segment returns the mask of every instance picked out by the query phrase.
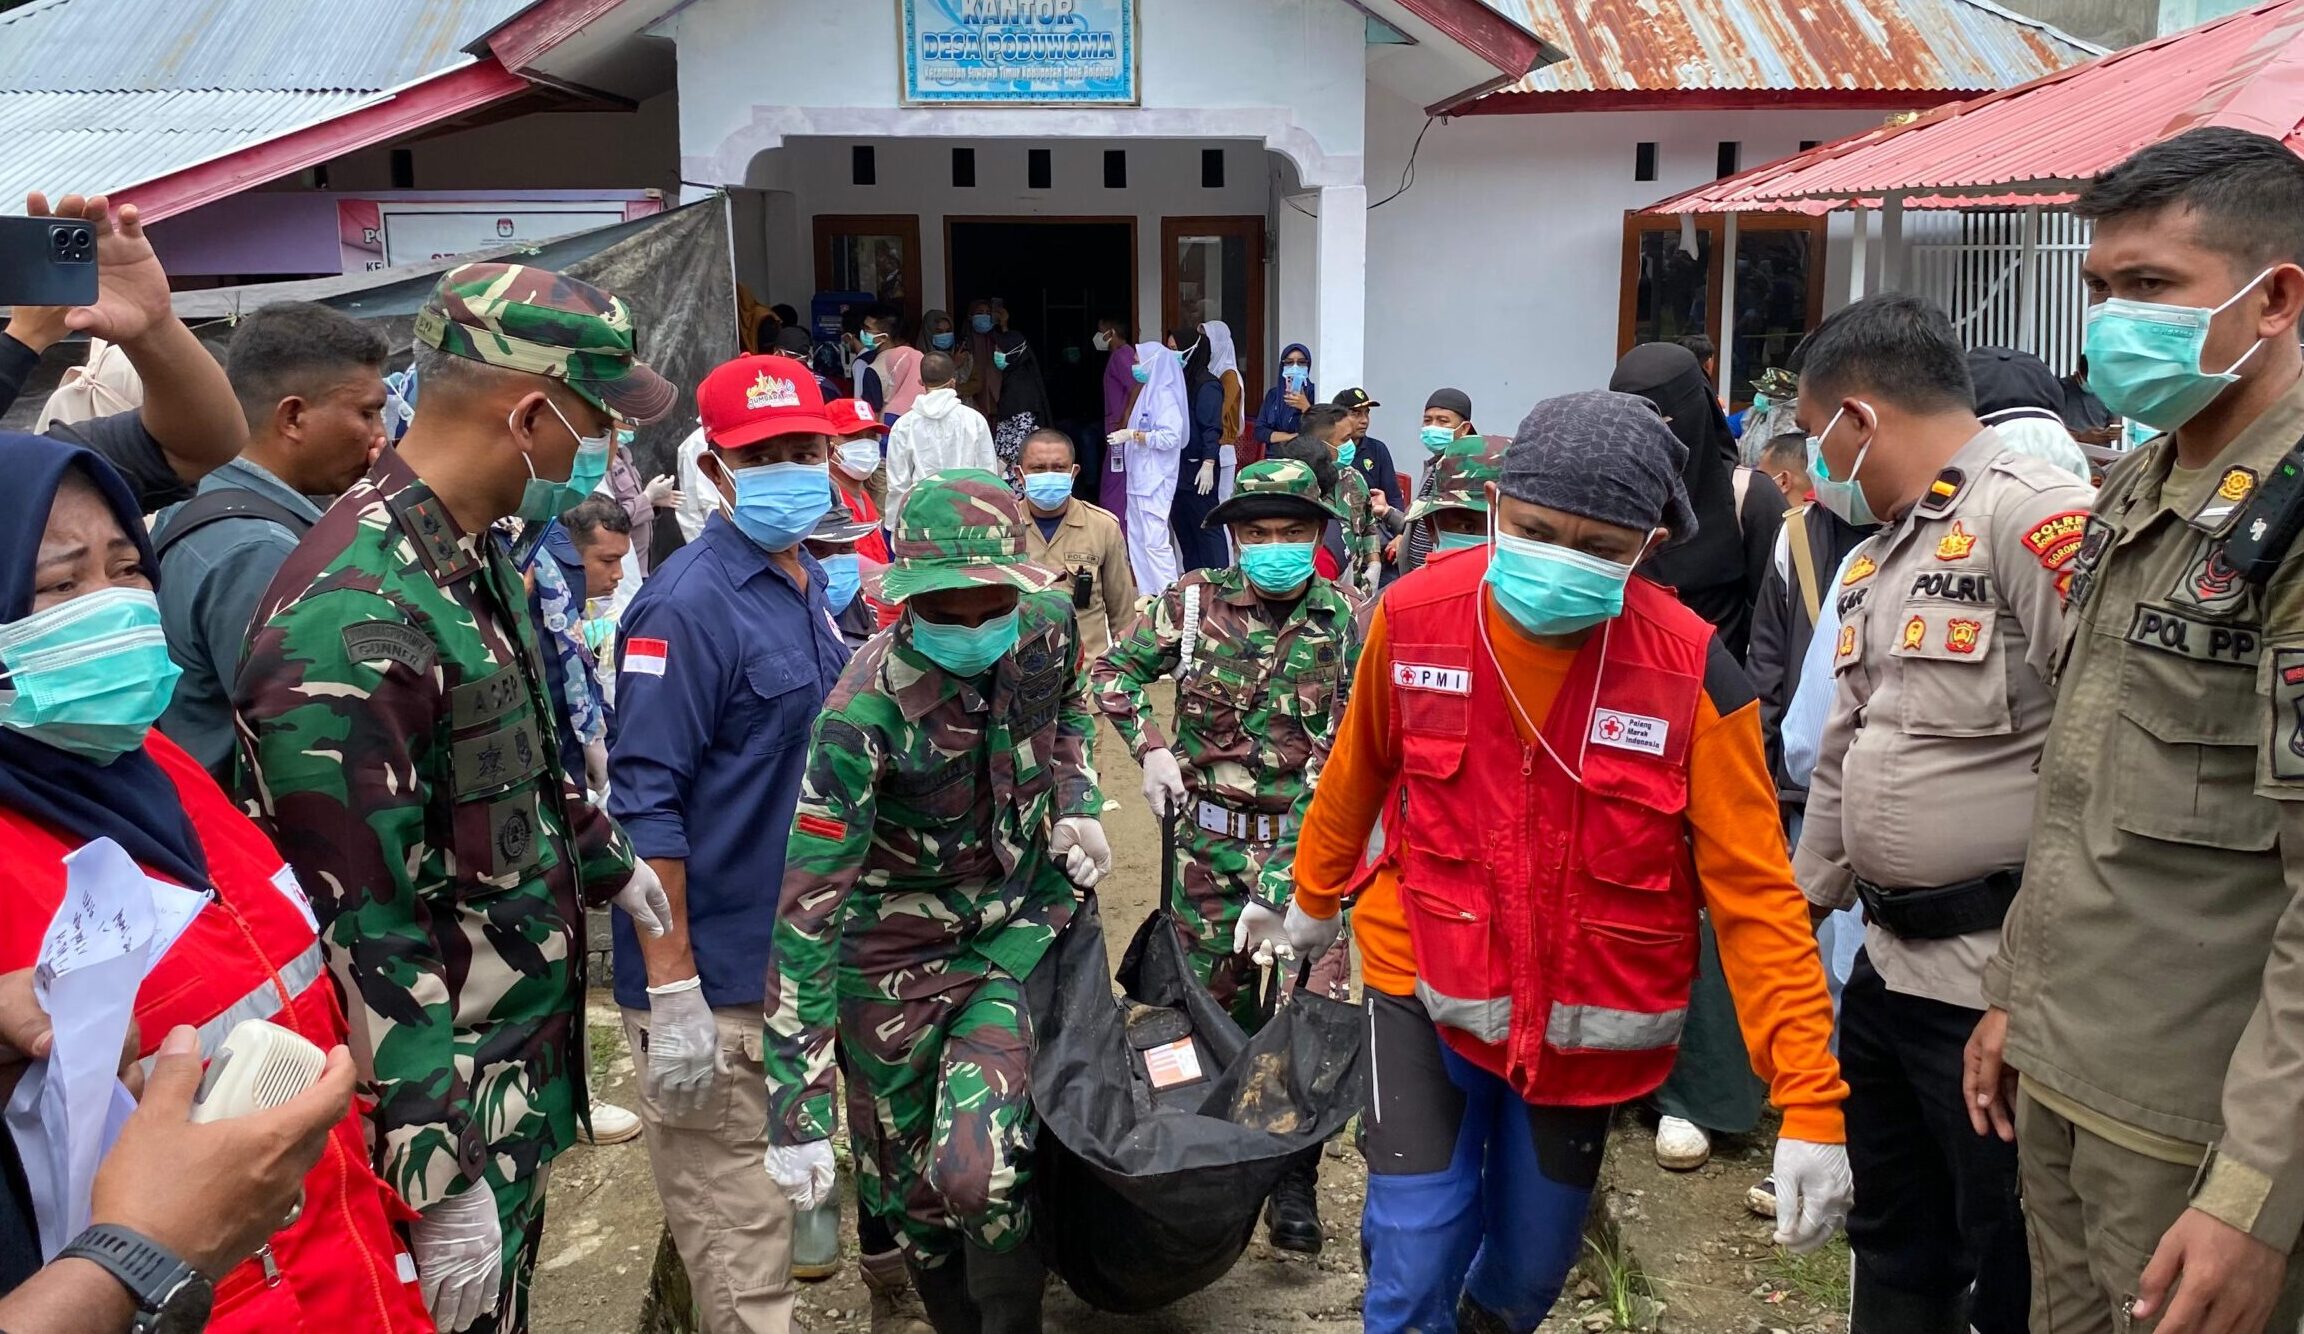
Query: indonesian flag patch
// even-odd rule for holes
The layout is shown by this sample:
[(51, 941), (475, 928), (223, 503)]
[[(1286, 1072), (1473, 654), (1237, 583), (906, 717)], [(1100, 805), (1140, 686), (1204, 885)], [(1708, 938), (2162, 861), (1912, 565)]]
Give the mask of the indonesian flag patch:
[(844, 822), (828, 817), (811, 813), (803, 813), (796, 818), (795, 827), (798, 833), (837, 843), (844, 842), (848, 835), (848, 827)]
[(624, 665), (625, 672), (662, 677), (665, 673), (668, 655), (668, 644), (666, 640), (651, 638), (634, 638), (627, 641)]

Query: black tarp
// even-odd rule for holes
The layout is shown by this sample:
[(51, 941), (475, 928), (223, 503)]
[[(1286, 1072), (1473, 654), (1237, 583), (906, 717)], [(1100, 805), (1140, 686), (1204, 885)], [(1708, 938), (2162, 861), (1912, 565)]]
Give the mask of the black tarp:
[[(1208, 1286), (1230, 1269), (1252, 1236), (1263, 1202), (1292, 1163), (1319, 1150), (1365, 1104), (1365, 1030), (1356, 1007), (1300, 991), (1249, 1039), (1192, 975), (1172, 919), (1160, 910), (1139, 929), (1122, 963), (1120, 996), (1113, 996), (1103, 933), (1092, 898), (1040, 967), (1055, 969), (1053, 1009), (1041, 1018), (1032, 1075), (1033, 1100), (1043, 1127), (1035, 1169), (1038, 1185), (1035, 1228), (1052, 1268), (1091, 1306), (1123, 1314), (1151, 1310)], [(1187, 1043), (1203, 1077), (1156, 1090), (1145, 1053), (1162, 1048), (1172, 1058)]]

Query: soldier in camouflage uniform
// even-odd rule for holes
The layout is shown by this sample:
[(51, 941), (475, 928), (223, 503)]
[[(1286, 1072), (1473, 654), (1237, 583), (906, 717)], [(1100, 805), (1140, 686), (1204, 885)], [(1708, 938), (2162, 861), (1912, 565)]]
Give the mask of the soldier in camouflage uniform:
[(1465, 436), (1446, 446), (1432, 461), (1428, 493), (1414, 503), (1406, 515), (1410, 523), (1428, 522), (1432, 529), (1430, 549), (1436, 553), (1487, 545), (1489, 505), (1485, 487), (1500, 477), (1503, 448), (1510, 442), (1500, 437)]
[(1369, 482), (1343, 451), (1354, 446), (1350, 413), (1334, 404), (1318, 404), (1303, 413), (1300, 436), (1271, 451), (1271, 458), (1299, 457), (1313, 464), (1337, 525), (1325, 540), (1330, 555), (1340, 563), (1342, 572), (1334, 582), (1358, 598), (1372, 598), (1380, 583), (1382, 547), (1387, 536), (1381, 517), (1374, 510)]
[(447, 273), (416, 321), (424, 409), (403, 440), (330, 508), (284, 565), (259, 606), (235, 700), (252, 809), (312, 894), (331, 965), (350, 1011), (353, 1050), (375, 1098), (372, 1138), (378, 1171), (421, 1215), (409, 1230), (425, 1296), (443, 1330), (523, 1331), (548, 1162), (573, 1141), (586, 1099), (580, 1042), (583, 989), (582, 912), (613, 899), (651, 929), (662, 930), (664, 892), (614, 824), (555, 763), (552, 714), (521, 580), (488, 526), (508, 514), (548, 518), (602, 465), (612, 416), (643, 423), (670, 409), (673, 389), (636, 357), (629, 309), (616, 297), (546, 270), (477, 263)]
[[(1144, 766), (1146, 796), (1157, 815), (1177, 814), (1178, 881), (1170, 904), (1196, 974), (1248, 1032), (1262, 1025), (1248, 906), (1261, 903), (1274, 938), (1291, 888), (1294, 833), (1342, 716), (1360, 641), (1352, 597), (1313, 570), (1317, 536), (1335, 514), (1320, 498), (1319, 478), (1305, 461), (1268, 459), (1240, 470), (1233, 497), (1210, 513), (1209, 526), (1230, 526), (1240, 560), (1234, 567), (1190, 572), (1165, 592), (1091, 670), (1097, 704)], [(1275, 1246), (1317, 1252), (1322, 1242), (1308, 1167), (1276, 1191), (1270, 1222)], [(1162, 735), (1147, 692), (1165, 674), (1178, 682), (1174, 739)], [(1331, 951), (1338, 985), (1348, 951)]]
[(1090, 886), (1111, 866), (1089, 747), (1093, 723), (1072, 610), (1052, 571), (1026, 562), (1018, 498), (990, 472), (958, 468), (931, 474), (908, 495), (897, 520), (884, 595), (905, 602), (904, 618), (856, 653), (818, 720), (789, 849), (768, 985), (769, 1170), (800, 1203), (831, 1179), (834, 1035), (877, 1125), (853, 1138), (862, 1206), (895, 1219), (922, 1298), (938, 1331), (1038, 1331), (1043, 1270), (1028, 1240), (1027, 1186), (1036, 1127), (1028, 1095), (1035, 967), (1074, 914), (1075, 885)]

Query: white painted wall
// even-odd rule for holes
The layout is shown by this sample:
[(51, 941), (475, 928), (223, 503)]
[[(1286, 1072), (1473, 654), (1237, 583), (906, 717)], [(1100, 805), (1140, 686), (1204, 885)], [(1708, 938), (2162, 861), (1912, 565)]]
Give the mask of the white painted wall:
[[(1746, 167), (1794, 152), (1802, 140), (1828, 140), (1880, 122), (1882, 112), (1615, 112), (1465, 117), (1434, 125), (1424, 140), (1412, 189), (1368, 214), (1367, 387), (1381, 402), (1372, 431), (1393, 445), (1397, 463), (1420, 462), (1414, 442), (1423, 400), (1432, 388), (1453, 384), (1473, 396), (1478, 424), (1489, 433), (1508, 433), (1534, 402), (1557, 393), (1604, 386), (1617, 357), (1624, 214), (1713, 179), (1718, 141), (1739, 140)], [(1411, 144), (1426, 120), (1420, 109), (1370, 89), (1367, 181), (1372, 204), (1397, 189)], [(1847, 223), (1836, 218), (1828, 248), (1826, 311), (1845, 302)], [(1633, 180), (1634, 145), (1642, 140), (1658, 143), (1658, 180)]]
[[(656, 188), (672, 197), (678, 194), (679, 117), (675, 92), (646, 99), (630, 112), (538, 112), (482, 127), (400, 143), (413, 154), (414, 188), (433, 190), (479, 189)], [(390, 146), (377, 146), (329, 162), (330, 188), (341, 193), (390, 188)]]
[(1313, 184), (1358, 184), (1365, 120), (1365, 19), (1356, 8), (1329, 0), (1161, 0), (1141, 5), (1142, 106), (1131, 108), (906, 108), (898, 106), (901, 81), (897, 6), (890, 0), (696, 0), (654, 28), (679, 47), (681, 169), (688, 180), (740, 184), (754, 156), (788, 136), (994, 139), (1161, 138), (1250, 139), (1288, 153)]

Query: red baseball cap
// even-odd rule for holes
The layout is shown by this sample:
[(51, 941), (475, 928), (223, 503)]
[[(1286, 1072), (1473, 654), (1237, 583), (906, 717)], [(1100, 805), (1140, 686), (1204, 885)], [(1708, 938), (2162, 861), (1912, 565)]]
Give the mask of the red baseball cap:
[(874, 411), (868, 401), (857, 398), (834, 399), (825, 406), (836, 429), (834, 433), (844, 437), (858, 435), (868, 431), (878, 433), (887, 429), (880, 415)]
[(785, 356), (745, 355), (718, 366), (704, 378), (696, 394), (705, 438), (714, 449), (736, 449), (781, 435), (799, 434), (838, 435), (840, 430), (829, 417), (816, 377), (801, 362)]

